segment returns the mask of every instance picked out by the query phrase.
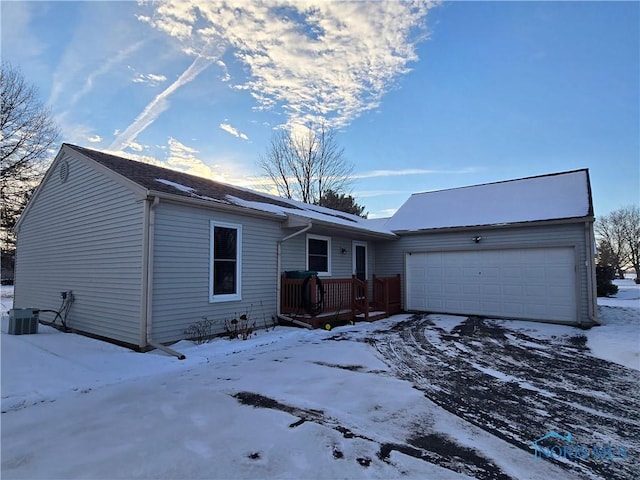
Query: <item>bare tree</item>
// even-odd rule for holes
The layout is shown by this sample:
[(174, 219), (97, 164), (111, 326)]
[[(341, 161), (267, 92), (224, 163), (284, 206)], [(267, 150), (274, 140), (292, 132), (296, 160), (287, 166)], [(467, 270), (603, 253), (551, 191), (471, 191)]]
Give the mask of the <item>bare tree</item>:
[(50, 111), (39, 101), (37, 89), (26, 83), (19, 69), (3, 61), (0, 73), (0, 211), (1, 216), (0, 233), (0, 242), (3, 254), (10, 255), (15, 248), (15, 240), (12, 229), (35, 187), (42, 177), (50, 155), (50, 149), (58, 139), (59, 133)]
[(344, 159), (344, 150), (338, 146), (335, 137), (335, 132), (323, 125), (312, 128), (308, 128), (302, 133), (295, 133), (289, 130), (280, 130), (273, 137), (265, 155), (260, 157), (259, 165), (277, 188), (280, 195), (289, 198), (303, 201), (307, 203), (318, 204), (323, 196), (329, 191), (340, 193), (345, 191), (349, 184), (349, 177), (353, 170), (353, 166)]
[(596, 220), (595, 227), (596, 234), (599, 238), (600, 249), (605, 249), (608, 262), (615, 268), (618, 275), (622, 275), (625, 269), (633, 267), (636, 273), (636, 278), (640, 278), (640, 208), (636, 206), (628, 206), (612, 212)]

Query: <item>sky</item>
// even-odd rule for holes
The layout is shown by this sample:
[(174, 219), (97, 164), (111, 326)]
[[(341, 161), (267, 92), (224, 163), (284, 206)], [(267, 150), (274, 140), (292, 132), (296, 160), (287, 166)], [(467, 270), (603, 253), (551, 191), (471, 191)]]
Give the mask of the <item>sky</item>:
[(43, 2), (1, 1), (1, 58), (20, 68), (27, 82), (37, 86), (42, 101), (49, 105), (62, 133), (61, 141), (149, 161), (232, 184), (259, 189), (268, 188), (257, 161), (266, 154), (271, 137), (280, 129), (296, 129), (308, 122), (323, 122), (336, 131), (336, 139), (353, 171), (349, 191), (373, 218), (392, 215), (413, 193), (437, 190), (585, 168), (589, 168), (596, 216), (640, 202), (640, 2), (381, 2), (247, 1), (214, 2), (177, 0), (154, 2)]

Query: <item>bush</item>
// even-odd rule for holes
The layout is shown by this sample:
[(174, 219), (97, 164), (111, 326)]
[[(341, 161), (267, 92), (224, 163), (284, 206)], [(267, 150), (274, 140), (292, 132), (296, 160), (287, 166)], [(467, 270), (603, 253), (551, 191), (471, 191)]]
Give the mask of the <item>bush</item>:
[(229, 321), (225, 320), (225, 331), (227, 336), (231, 339), (241, 338), (243, 340), (247, 340), (254, 332), (256, 325), (256, 320), (250, 321), (247, 314), (243, 314)]
[(596, 268), (597, 296), (600, 297), (607, 297), (616, 294), (618, 291), (618, 287), (611, 282), (615, 276), (615, 271), (614, 267), (607, 265), (597, 265)]
[(192, 341), (197, 345), (208, 343), (212, 337), (213, 325), (213, 321), (205, 318), (205, 319), (190, 325), (184, 332), (188, 339)]

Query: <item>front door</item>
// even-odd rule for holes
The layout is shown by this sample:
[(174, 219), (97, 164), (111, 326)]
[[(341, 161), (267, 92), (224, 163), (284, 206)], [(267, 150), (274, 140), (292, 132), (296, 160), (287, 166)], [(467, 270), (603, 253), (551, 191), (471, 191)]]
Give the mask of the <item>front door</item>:
[(353, 272), (361, 281), (365, 281), (367, 278), (367, 246), (366, 242), (357, 242), (353, 241)]

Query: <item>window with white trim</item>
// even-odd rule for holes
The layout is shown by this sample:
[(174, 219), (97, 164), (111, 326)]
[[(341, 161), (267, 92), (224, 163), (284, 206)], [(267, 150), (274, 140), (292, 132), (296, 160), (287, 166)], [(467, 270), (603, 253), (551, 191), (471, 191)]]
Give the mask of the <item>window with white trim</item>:
[(307, 270), (313, 271), (317, 271), (319, 275), (331, 276), (331, 238), (329, 237), (307, 234), (307, 247), (306, 251), (307, 263)]
[(241, 300), (242, 244), (242, 225), (211, 221), (210, 237), (211, 241), (210, 250), (210, 302), (219, 302)]

